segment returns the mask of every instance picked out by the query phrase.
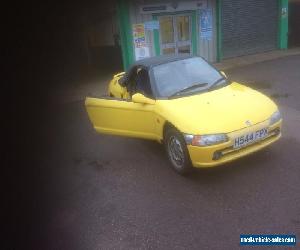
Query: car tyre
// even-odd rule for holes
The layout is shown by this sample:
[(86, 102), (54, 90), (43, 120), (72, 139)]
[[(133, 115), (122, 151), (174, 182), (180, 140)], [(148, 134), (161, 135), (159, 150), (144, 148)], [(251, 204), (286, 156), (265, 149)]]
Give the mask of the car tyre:
[(183, 135), (177, 130), (173, 128), (166, 130), (166, 132), (164, 138), (164, 143), (166, 151), (167, 156), (174, 170), (178, 173), (182, 175), (184, 175), (192, 171), (192, 165), (190, 159), (190, 158), (186, 144)]

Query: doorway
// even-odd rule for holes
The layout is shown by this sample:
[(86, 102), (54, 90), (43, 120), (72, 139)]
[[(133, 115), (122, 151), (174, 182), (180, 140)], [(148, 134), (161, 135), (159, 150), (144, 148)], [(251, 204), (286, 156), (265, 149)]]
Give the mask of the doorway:
[(174, 15), (162, 16), (158, 17), (159, 22), (160, 52), (161, 55), (165, 55), (192, 54), (192, 16), (189, 14), (180, 14)]

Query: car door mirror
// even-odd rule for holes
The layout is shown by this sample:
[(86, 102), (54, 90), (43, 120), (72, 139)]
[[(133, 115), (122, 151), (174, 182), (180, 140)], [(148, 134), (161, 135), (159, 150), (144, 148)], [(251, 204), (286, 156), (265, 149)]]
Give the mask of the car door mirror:
[(144, 96), (144, 95), (140, 93), (137, 93), (132, 96), (132, 101), (135, 103), (147, 104), (151, 104), (151, 105), (155, 104), (155, 100), (149, 98)]
[(227, 78), (227, 76), (224, 71), (220, 71), (221, 74), (226, 78)]

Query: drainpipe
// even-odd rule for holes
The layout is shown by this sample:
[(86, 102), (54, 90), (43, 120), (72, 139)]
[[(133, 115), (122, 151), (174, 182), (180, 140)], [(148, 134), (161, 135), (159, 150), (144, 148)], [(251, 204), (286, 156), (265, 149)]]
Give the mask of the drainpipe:
[(278, 0), (279, 4), (279, 16), (278, 35), (278, 48), (281, 49), (287, 49), (288, 47), (288, 0)]
[(120, 37), (120, 42), (122, 53), (123, 68), (126, 70), (128, 69), (131, 63), (133, 63), (134, 59), (133, 50), (133, 39), (131, 25), (130, 21), (129, 12), (130, 3), (127, 2), (129, 1), (123, 0), (118, 0), (117, 3), (116, 7), (117, 15), (117, 19), (119, 27)]

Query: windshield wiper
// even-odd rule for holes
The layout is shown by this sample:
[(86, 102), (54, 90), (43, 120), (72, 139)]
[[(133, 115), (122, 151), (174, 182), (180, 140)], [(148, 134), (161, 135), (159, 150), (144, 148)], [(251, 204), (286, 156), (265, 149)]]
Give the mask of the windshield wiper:
[(199, 83), (195, 84), (180, 90), (176, 92), (169, 96), (169, 98), (171, 97), (178, 96), (180, 94), (190, 90), (206, 86), (207, 85), (209, 84), (207, 83)]
[(210, 85), (209, 89), (211, 89), (219, 83), (224, 80), (227, 82), (227, 79), (224, 77), (222, 77), (220, 78), (214, 82), (214, 83)]

